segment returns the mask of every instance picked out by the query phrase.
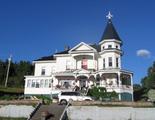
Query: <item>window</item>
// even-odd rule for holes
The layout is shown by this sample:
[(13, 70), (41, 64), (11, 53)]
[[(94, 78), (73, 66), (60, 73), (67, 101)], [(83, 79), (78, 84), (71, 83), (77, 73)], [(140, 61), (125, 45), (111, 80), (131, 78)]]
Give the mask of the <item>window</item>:
[(62, 92), (61, 95), (68, 96), (80, 96), (80, 93), (76, 92)]
[(40, 88), (43, 88), (44, 82), (43, 80), (40, 80)]
[(103, 45), (103, 50), (105, 48)]
[(51, 88), (52, 83), (52, 79), (49, 79), (49, 88)]
[(108, 45), (108, 48), (112, 48), (112, 45)]
[(116, 58), (116, 67), (119, 67), (119, 60), (118, 62), (119, 58)]
[(103, 68), (105, 68), (105, 57), (103, 60)]
[(99, 86), (100, 84), (100, 76), (97, 76), (96, 81), (96, 85)]
[(109, 59), (109, 67), (112, 67), (112, 57), (107, 58)]
[(35, 88), (35, 80), (32, 80), (32, 88)]
[(42, 68), (41, 75), (45, 75), (45, 68)]
[(67, 89), (69, 89), (71, 86), (71, 81), (65, 80), (61, 80), (61, 87)]
[(118, 49), (118, 45), (116, 45), (116, 49)]
[(31, 86), (31, 80), (28, 80), (27, 83), (27, 88), (30, 88)]
[(46, 78), (44, 86), (46, 89), (48, 86), (48, 80)]
[(70, 86), (69, 82), (64, 82), (63, 86), (64, 86), (67, 90)]
[(40, 87), (40, 83), (39, 80), (36, 80), (36, 88), (39, 88)]
[(82, 64), (81, 68), (86, 69), (87, 69), (87, 59), (85, 58), (82, 59)]

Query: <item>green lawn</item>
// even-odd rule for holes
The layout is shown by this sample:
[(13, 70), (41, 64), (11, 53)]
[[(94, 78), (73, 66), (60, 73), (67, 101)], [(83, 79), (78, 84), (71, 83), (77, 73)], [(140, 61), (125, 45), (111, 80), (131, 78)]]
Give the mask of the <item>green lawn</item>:
[(17, 88), (7, 87), (5, 88), (4, 86), (0, 86), (0, 100), (11, 100), (18, 99), (19, 96), (24, 94), (24, 89), (22, 88)]
[(4, 117), (0, 117), (0, 120), (27, 120), (27, 118), (16, 118)]
[(6, 87), (7, 88), (0, 86), (0, 92), (13, 93), (24, 93), (24, 88), (18, 88)]

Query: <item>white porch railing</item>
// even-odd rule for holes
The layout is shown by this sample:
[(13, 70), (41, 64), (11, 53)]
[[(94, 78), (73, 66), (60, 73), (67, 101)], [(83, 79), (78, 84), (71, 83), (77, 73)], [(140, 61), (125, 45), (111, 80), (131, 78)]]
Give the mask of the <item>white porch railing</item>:
[(101, 84), (100, 87), (105, 87), (107, 89), (132, 89), (134, 88), (130, 85), (107, 85), (103, 84), (105, 85)]

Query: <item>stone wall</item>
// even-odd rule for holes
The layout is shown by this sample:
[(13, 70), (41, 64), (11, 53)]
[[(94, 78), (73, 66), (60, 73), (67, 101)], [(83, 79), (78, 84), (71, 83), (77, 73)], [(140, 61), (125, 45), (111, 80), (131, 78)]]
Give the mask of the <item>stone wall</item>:
[(124, 107), (108, 107), (90, 106), (70, 106), (67, 110), (67, 112), (69, 120), (155, 120), (155, 108), (142, 108)]
[(135, 107), (154, 107), (154, 104), (151, 102), (108, 102), (94, 101), (85, 101), (79, 102), (75, 101), (77, 102), (72, 102), (72, 105), (75, 106), (95, 106), (93, 105), (100, 106), (120, 106)]
[(34, 107), (27, 105), (1, 105), (0, 108), (0, 117), (13, 117), (20, 118), (25, 117), (23, 118), (28, 118), (31, 113), (34, 109)]

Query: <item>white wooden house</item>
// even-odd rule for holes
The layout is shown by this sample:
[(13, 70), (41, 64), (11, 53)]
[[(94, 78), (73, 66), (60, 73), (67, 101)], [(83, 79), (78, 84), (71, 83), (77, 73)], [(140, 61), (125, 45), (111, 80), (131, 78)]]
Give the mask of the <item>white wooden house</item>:
[(89, 44), (82, 42), (78, 44), (72, 48), (67, 48), (63, 51), (54, 54), (54, 55), (43, 57), (37, 60), (33, 61), (35, 67), (34, 76), (25, 76), (25, 88), (24, 95), (47, 95), (56, 94), (62, 91), (69, 91), (73, 90), (78, 86), (81, 90), (83, 87), (90, 88), (96, 86), (105, 87), (109, 92), (114, 91), (119, 94), (119, 100), (124, 100), (133, 101), (133, 73), (127, 70), (122, 69), (121, 64), (121, 58), (123, 54), (122, 49), (121, 51), (122, 42), (112, 23), (111, 14), (108, 14), (108, 20), (107, 25), (101, 39), (98, 44)]

